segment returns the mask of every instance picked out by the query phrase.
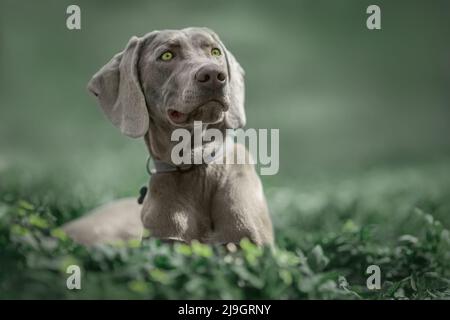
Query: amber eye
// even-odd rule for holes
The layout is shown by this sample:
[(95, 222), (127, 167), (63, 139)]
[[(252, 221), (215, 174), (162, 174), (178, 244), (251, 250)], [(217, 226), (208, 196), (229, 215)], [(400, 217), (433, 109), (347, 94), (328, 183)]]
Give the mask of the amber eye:
[(170, 51), (165, 51), (160, 57), (161, 60), (166, 61), (170, 61), (174, 56), (172, 52)]
[(213, 48), (211, 51), (211, 55), (214, 56), (220, 56), (222, 55), (221, 50), (217, 48)]

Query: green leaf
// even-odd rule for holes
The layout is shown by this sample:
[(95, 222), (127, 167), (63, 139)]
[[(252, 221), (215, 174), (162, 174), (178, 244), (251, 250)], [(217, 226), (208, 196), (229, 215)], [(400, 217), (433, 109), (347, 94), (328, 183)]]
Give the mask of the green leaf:
[(196, 240), (194, 240), (193, 242), (192, 240), (191, 246), (193, 254), (203, 257), (208, 258), (212, 256), (213, 254), (213, 253), (210, 247), (207, 245), (201, 243)]
[(128, 286), (131, 291), (138, 293), (145, 293), (149, 291), (149, 287), (147, 283), (143, 281), (139, 280), (133, 280), (128, 283)]
[(36, 227), (38, 228), (45, 229), (49, 227), (49, 223), (45, 220), (36, 214), (31, 214), (28, 220), (31, 225)]
[(66, 233), (60, 228), (56, 228), (52, 230), (51, 229), (50, 235), (62, 241), (66, 241), (68, 238)]
[(19, 200), (18, 202), (18, 206), (23, 209), (30, 211), (34, 210), (35, 209), (34, 205), (33, 205), (30, 203), (24, 200)]
[(325, 268), (328, 264), (330, 260), (328, 257), (326, 257), (321, 246), (320, 245), (316, 245), (311, 251), (309, 255), (308, 256), (308, 262), (313, 269), (317, 271), (321, 271), (325, 269)]
[(180, 254), (187, 256), (191, 256), (192, 254), (192, 250), (190, 246), (185, 244), (176, 244), (175, 247), (175, 251)]
[(159, 282), (163, 284), (168, 284), (170, 283), (170, 279), (167, 273), (160, 269), (156, 268), (152, 269), (149, 272), (150, 277), (157, 282)]

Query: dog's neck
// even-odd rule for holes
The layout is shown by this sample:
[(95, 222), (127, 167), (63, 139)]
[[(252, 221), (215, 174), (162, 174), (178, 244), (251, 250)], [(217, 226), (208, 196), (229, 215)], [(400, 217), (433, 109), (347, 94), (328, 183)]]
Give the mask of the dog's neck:
[[(162, 123), (157, 121), (153, 121), (150, 117), (150, 123), (149, 130), (144, 137), (145, 142), (151, 158), (158, 161), (164, 162), (169, 164), (173, 164), (171, 156), (173, 147), (179, 143), (179, 141), (172, 141), (171, 138), (174, 127), (166, 123)], [(225, 137), (226, 130), (225, 125), (222, 123), (214, 125), (208, 126), (210, 128), (215, 128), (220, 130)], [(218, 143), (214, 141), (206, 143), (202, 142), (202, 148), (215, 148)], [(191, 133), (191, 141), (194, 141), (193, 134), (193, 130), (188, 129)], [(203, 139), (204, 132), (206, 128), (205, 124), (201, 132)], [(191, 156), (193, 157), (193, 153)]]

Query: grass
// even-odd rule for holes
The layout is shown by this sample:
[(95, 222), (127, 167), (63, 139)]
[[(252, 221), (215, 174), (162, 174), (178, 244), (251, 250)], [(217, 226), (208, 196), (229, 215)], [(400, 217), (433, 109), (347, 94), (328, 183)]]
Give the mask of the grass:
[[(296, 182), (282, 187), (265, 183), (275, 228), (276, 244), (273, 248), (257, 248), (246, 240), (241, 241), (240, 249), (204, 245), (199, 243), (170, 245), (151, 240), (85, 248), (70, 241), (58, 227), (62, 223), (79, 216), (96, 204), (102, 197), (85, 186), (82, 192), (64, 184), (62, 178), (31, 179), (22, 173), (10, 171), (2, 176), (0, 193), (0, 298), (39, 298), (78, 299), (82, 298), (205, 299), (219, 298), (230, 299), (440, 299), (450, 299), (450, 215), (450, 165), (446, 163), (424, 165), (406, 166), (373, 170), (357, 175), (316, 180), (300, 184)], [(67, 265), (78, 264), (82, 270), (82, 289), (70, 291), (66, 287)], [(369, 265), (378, 265), (381, 270), (381, 290), (368, 290), (366, 269)]]

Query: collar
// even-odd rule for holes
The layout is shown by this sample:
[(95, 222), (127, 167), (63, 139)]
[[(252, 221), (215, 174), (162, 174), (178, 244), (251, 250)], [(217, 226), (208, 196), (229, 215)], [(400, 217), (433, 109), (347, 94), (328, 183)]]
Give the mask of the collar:
[[(234, 145), (234, 134), (227, 134), (226, 137), (225, 142), (219, 146), (215, 148), (216, 152), (212, 155), (211, 151), (204, 161), (200, 164), (185, 164), (177, 165), (167, 162), (155, 159), (152, 160), (150, 156), (147, 158), (146, 168), (149, 175), (153, 175), (161, 173), (165, 173), (176, 172), (184, 173), (192, 170), (201, 166), (207, 166), (226, 156)], [(153, 168), (151, 168), (151, 164), (153, 161)], [(205, 148), (202, 149), (205, 150)]]

